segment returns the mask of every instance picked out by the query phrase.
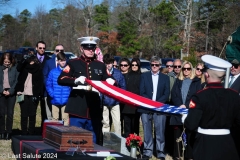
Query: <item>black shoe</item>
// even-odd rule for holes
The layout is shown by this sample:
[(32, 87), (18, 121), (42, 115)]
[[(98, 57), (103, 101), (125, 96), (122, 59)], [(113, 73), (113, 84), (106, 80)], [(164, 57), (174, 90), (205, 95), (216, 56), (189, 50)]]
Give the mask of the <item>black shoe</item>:
[(5, 139), (6, 140), (10, 140), (11, 138), (11, 133), (7, 133)]

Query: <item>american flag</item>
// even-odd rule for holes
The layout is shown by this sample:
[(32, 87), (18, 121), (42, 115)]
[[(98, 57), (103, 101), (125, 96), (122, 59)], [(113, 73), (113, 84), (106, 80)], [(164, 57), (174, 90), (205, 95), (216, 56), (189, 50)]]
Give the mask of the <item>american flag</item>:
[(109, 84), (105, 81), (97, 81), (86, 79), (86, 82), (90, 85), (96, 89), (101, 93), (107, 96), (115, 99), (119, 101), (120, 102), (131, 105), (135, 107), (139, 107), (153, 111), (158, 112), (162, 112), (168, 114), (186, 114), (188, 113), (188, 109), (184, 108), (180, 108), (175, 106), (170, 105), (155, 101), (152, 100), (138, 95)]

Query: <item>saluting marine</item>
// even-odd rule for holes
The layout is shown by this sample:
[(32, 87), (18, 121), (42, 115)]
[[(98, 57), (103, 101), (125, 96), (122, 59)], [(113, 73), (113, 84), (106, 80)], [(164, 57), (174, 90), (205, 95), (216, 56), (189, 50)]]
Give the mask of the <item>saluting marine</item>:
[[(192, 131), (197, 130), (197, 134), (193, 148), (193, 159), (196, 160), (227, 160), (225, 159), (238, 160), (239, 158), (232, 137), (230, 134), (230, 128), (234, 122), (239, 126), (240, 124), (240, 106), (239, 93), (238, 93), (231, 89), (226, 89), (222, 87), (221, 81), (225, 74), (226, 69), (231, 67), (230, 63), (224, 60), (214, 56), (209, 55), (205, 55), (201, 57), (205, 63), (204, 72), (207, 83), (206, 88), (200, 91), (193, 96), (190, 102), (188, 114), (185, 120), (184, 125), (186, 128)], [(182, 119), (184, 122), (184, 115)]]
[(59, 76), (58, 83), (61, 85), (73, 86), (73, 89), (70, 94), (68, 102), (67, 101), (65, 112), (69, 113), (70, 121), (69, 125), (72, 126), (82, 127), (83, 128), (93, 132), (93, 142), (97, 142), (99, 134), (101, 130), (102, 110), (100, 100), (99, 92), (95, 89), (89, 86), (85, 83), (85, 79), (96, 80), (107, 80), (107, 82), (112, 84), (115, 82), (106, 72), (106, 68), (105, 64), (97, 60), (96, 61), (95, 53), (96, 45), (100, 38), (94, 37), (82, 37), (77, 40), (81, 43), (80, 50), (82, 54), (80, 58), (69, 60), (67, 65)]

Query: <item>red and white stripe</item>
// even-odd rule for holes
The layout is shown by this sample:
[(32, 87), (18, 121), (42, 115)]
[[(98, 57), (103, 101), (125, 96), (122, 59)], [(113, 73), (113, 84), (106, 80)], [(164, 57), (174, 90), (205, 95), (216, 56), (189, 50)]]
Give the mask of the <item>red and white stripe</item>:
[(157, 102), (152, 100), (138, 95), (128, 91), (122, 89), (115, 86), (109, 84), (105, 81), (97, 81), (86, 79), (86, 82), (103, 94), (110, 97), (115, 99), (119, 101), (120, 102), (137, 107), (140, 106), (151, 109), (152, 108), (158, 108), (164, 105), (164, 103)]

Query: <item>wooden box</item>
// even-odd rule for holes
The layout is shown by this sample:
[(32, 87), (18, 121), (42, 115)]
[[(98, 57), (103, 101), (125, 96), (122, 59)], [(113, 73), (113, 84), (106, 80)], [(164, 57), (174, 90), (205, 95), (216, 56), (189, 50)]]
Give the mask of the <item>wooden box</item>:
[(75, 147), (80, 146), (80, 147), (83, 151), (84, 149), (89, 150), (93, 150), (94, 147), (93, 142), (93, 136), (92, 132), (89, 131), (78, 127), (72, 126), (56, 126), (48, 125), (50, 126), (46, 126), (46, 136), (43, 140), (45, 144), (46, 143), (58, 149), (63, 150), (67, 150), (71, 147)]
[(46, 136), (46, 126), (50, 125), (63, 126), (63, 122), (58, 121), (46, 120), (45, 120), (43, 124), (42, 136), (43, 140)]

